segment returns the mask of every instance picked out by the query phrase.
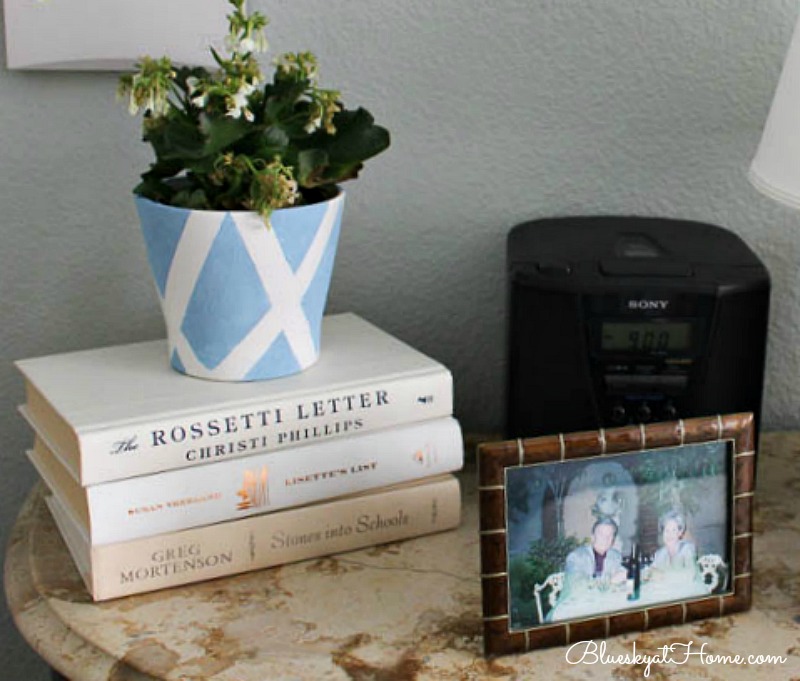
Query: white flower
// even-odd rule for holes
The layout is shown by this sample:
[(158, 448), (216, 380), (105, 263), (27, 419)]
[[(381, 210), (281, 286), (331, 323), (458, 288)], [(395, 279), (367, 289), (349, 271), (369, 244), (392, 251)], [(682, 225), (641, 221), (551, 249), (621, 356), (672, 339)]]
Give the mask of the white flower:
[(268, 48), (268, 43), (266, 38), (262, 32), (258, 32), (254, 35), (247, 35), (241, 38), (236, 35), (228, 35), (225, 39), (225, 48), (231, 53), (245, 54), (255, 52), (266, 52)]
[(315, 118), (309, 121), (304, 128), (305, 132), (310, 134), (320, 128), (322, 124), (322, 119), (321, 114)]
[(242, 89), (241, 89), (231, 97), (233, 104), (232, 103), (233, 108), (240, 109), (247, 107), (248, 100), (247, 99), (248, 93)]
[(151, 92), (148, 98), (146, 109), (150, 111), (154, 116), (159, 117), (165, 115), (169, 110), (169, 105), (167, 99), (161, 93)]
[(242, 108), (229, 108), (226, 115), (234, 119), (239, 119), (243, 116), (248, 122), (254, 122), (254, 114), (248, 108), (244, 107)]
[(191, 76), (186, 79), (187, 90), (190, 97), (190, 101), (195, 107), (204, 108), (208, 101), (208, 94), (206, 93), (200, 92), (200, 80), (193, 76)]
[(250, 122), (254, 121), (254, 116), (247, 106), (248, 104), (248, 97), (257, 89), (254, 84), (243, 82), (240, 86), (238, 91), (232, 95), (228, 96), (226, 115), (234, 119), (238, 119), (243, 115)]
[(129, 99), (128, 110), (131, 115), (137, 115), (140, 108), (140, 106), (137, 100), (136, 91), (141, 78), (139, 74), (133, 75), (130, 85)]

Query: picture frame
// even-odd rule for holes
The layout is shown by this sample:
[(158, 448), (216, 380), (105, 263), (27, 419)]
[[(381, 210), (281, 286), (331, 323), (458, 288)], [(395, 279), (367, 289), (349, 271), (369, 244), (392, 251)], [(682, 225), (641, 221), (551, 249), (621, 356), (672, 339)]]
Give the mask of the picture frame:
[(492, 656), (522, 652), (730, 614), (750, 609), (752, 528), (755, 472), (754, 419), (750, 412), (482, 444), (478, 446), (481, 570), (485, 655)]
[(225, 0), (114, 0), (4, 0), (3, 7), (5, 30), (6, 66), (11, 70), (111, 71), (132, 71), (144, 54), (168, 55), (174, 63), (215, 68), (217, 64), (208, 50), (209, 46), (222, 47), (220, 28), (227, 25), (226, 17), (230, 8)]

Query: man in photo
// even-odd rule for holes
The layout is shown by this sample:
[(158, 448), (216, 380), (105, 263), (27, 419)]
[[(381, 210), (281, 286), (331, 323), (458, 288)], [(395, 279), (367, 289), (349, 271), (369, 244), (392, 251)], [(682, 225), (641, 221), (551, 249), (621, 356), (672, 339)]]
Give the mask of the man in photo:
[(600, 518), (593, 524), (591, 535), (591, 543), (582, 545), (568, 554), (566, 561), (564, 590), (562, 594), (566, 598), (577, 589), (589, 587), (594, 582), (601, 581), (606, 585), (619, 584), (625, 582), (627, 573), (622, 564), (622, 554), (613, 547), (618, 531), (618, 525), (610, 518)]
[(591, 606), (592, 600), (591, 588), (596, 587), (600, 590), (606, 590), (613, 585), (625, 583), (628, 574), (622, 564), (622, 555), (617, 549), (613, 548), (618, 530), (617, 524), (612, 518), (602, 517), (595, 522), (591, 531), (591, 541), (576, 548), (567, 554), (563, 587), (554, 608), (544, 617), (547, 622), (556, 621), (565, 617), (564, 607), (568, 612), (577, 607), (581, 609)]

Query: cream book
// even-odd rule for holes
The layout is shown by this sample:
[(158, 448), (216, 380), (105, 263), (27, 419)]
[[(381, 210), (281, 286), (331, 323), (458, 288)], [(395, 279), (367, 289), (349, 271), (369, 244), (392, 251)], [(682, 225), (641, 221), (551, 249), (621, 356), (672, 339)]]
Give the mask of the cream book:
[(39, 435), (28, 456), (51, 491), (85, 526), (90, 544), (97, 545), (130, 540), (265, 513), (458, 470), (463, 466), (463, 444), (460, 427), (455, 419), (446, 417), (337, 440), (323, 441), (290, 450), (280, 450), (183, 470), (176, 470), (82, 487), (72, 477)]
[(21, 410), (37, 431), (43, 434), (76, 480), (83, 486), (209, 463), (423, 420), (452, 415), (453, 403), (451, 372), (437, 362), (353, 314), (327, 316), (323, 321), (321, 358), (314, 366), (296, 375), (274, 380), (236, 383), (211, 381), (181, 375), (169, 366), (166, 341), (153, 341), (21, 360), (16, 363), (26, 380), (27, 401)]
[(55, 496), (48, 497), (47, 504), (92, 597), (98, 601), (171, 587), (410, 538), (454, 528), (459, 525), (461, 504), (459, 482), (450, 474), (373, 492), (346, 497), (333, 501), (130, 541), (91, 547), (84, 529)]

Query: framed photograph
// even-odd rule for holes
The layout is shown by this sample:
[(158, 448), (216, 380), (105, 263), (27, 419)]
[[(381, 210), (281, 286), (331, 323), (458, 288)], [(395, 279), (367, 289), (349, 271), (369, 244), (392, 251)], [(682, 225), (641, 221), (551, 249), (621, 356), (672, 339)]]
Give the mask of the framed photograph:
[(720, 616), (750, 608), (752, 521), (755, 458), (752, 414), (736, 414), (485, 444), (478, 447), (484, 646), (486, 655), (508, 654)]
[(227, 25), (226, 15), (230, 9), (226, 0), (80, 0), (5, 0), (3, 6), (5, 29), (6, 64), (9, 69), (52, 70), (129, 71), (145, 55), (168, 55), (176, 63), (216, 68), (216, 64), (208, 50), (208, 46), (222, 41), (220, 34)]

